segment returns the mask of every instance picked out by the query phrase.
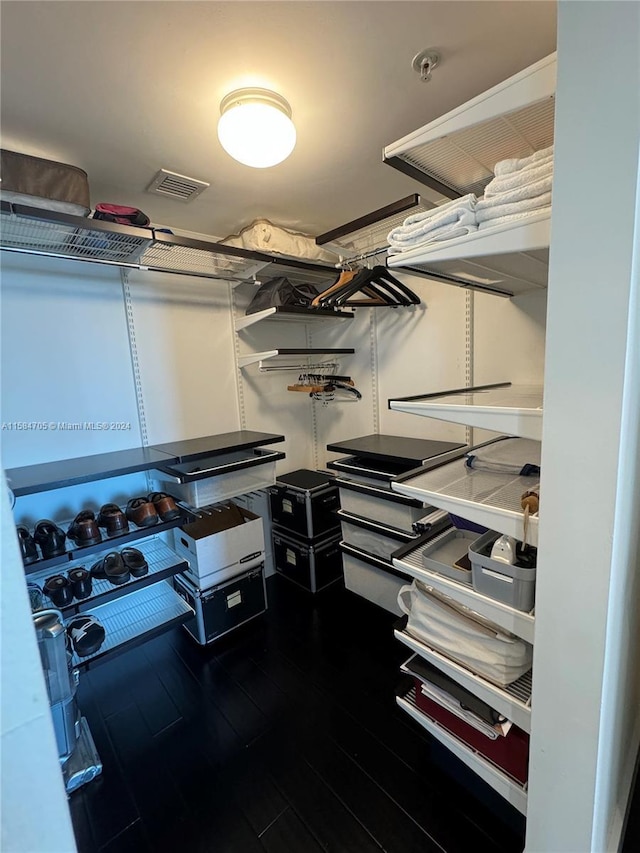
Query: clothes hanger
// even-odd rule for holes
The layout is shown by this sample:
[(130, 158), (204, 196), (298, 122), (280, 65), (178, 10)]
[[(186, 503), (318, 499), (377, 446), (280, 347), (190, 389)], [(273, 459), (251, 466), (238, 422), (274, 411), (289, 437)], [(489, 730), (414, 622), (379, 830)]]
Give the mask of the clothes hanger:
[[(362, 269), (354, 276), (330, 288), (318, 297), (318, 304), (328, 306), (393, 306), (409, 306), (420, 302), (419, 298), (407, 287), (395, 278), (385, 267), (378, 265), (370, 269)], [(358, 291), (370, 297), (370, 299), (351, 299)]]

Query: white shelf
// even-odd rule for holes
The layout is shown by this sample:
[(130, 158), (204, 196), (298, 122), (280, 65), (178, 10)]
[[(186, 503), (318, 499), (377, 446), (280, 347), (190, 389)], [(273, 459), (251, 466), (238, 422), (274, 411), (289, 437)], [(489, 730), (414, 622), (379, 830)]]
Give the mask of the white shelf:
[(480, 593), (471, 587), (427, 569), (423, 566), (423, 552), (432, 543), (428, 543), (420, 546), (402, 558), (392, 560), (393, 566), (400, 571), (451, 597), (461, 604), (475, 611), (511, 633), (533, 644), (535, 623), (533, 612), (529, 613), (517, 610), (505, 604)]
[(462, 389), (453, 393), (438, 395), (432, 394), (422, 399), (390, 400), (389, 405), (391, 410), (427, 417), (472, 427), (476, 427), (504, 434), (541, 441), (542, 437), (542, 415), (543, 387), (536, 385), (510, 385), (507, 387), (491, 388), (469, 392)]
[(528, 733), (531, 729), (531, 704), (532, 680), (530, 671), (506, 687), (500, 687), (492, 683), (415, 638), (406, 631), (395, 630), (394, 635), (402, 643), (502, 714), (520, 728)]
[(492, 179), (495, 163), (503, 159), (523, 157), (553, 144), (556, 77), (556, 57), (555, 52), (383, 149), (385, 162), (437, 189), (436, 183), (461, 195), (471, 192), (481, 196), (488, 181)]
[(477, 774), (521, 813), (526, 815), (527, 807), (527, 789), (509, 776), (495, 765), (465, 744), (421, 711), (415, 701), (415, 687), (403, 696), (396, 696), (397, 704), (419, 724), (436, 738), (467, 766)]
[(295, 308), (291, 309), (272, 307), (262, 311), (242, 316), (235, 320), (235, 326), (236, 332), (240, 331), (262, 321), (313, 324), (349, 320), (353, 318), (353, 313), (345, 311), (336, 311), (325, 309), (313, 309)]
[(355, 350), (351, 348), (329, 348), (325, 349), (320, 348), (305, 349), (278, 349), (247, 354), (239, 356), (237, 365), (241, 368), (276, 357), (287, 357), (298, 360), (326, 356), (350, 355), (355, 353)]
[[(403, 482), (391, 482), (393, 491), (424, 502), (497, 532), (509, 535), (522, 542), (524, 534), (524, 514), (520, 503), (522, 494), (529, 490), (539, 491), (539, 478), (512, 475), (468, 469), (461, 460), (457, 460)], [(530, 515), (527, 542), (537, 547), (538, 529), (538, 515)]]
[(392, 269), (402, 268), (427, 276), (432, 273), (460, 286), (469, 287), (506, 296), (519, 295), (528, 291), (546, 289), (548, 273), (548, 251), (550, 240), (550, 213), (546, 212), (531, 215), (520, 222), (504, 224), (476, 231), (463, 237), (426, 245), (400, 254), (388, 256), (387, 266)]

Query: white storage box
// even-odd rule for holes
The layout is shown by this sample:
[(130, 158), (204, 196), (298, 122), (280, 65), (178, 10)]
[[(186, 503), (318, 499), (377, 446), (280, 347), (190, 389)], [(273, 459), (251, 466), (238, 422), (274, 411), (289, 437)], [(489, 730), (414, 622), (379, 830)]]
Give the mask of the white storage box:
[(398, 604), (398, 595), (401, 589), (407, 582), (407, 578), (400, 576), (389, 563), (371, 557), (364, 553), (359, 553), (344, 543), (340, 543), (343, 554), (343, 564), (345, 587), (351, 591), (392, 613), (401, 616), (402, 612)]
[(196, 521), (174, 529), (174, 550), (189, 562), (189, 570), (185, 573), (199, 589), (203, 590), (220, 583), (263, 562), (265, 546), (262, 519), (245, 508), (230, 503), (206, 508), (199, 513), (200, 517)]
[[(468, 530), (451, 528), (435, 538), (423, 548), (423, 563), (426, 569), (468, 585), (472, 585), (472, 574), (469, 553), (470, 545), (478, 539), (478, 534)], [(455, 565), (459, 561), (463, 565)]]
[(492, 546), (500, 534), (490, 531), (469, 545), (468, 553), (472, 568), (472, 583), (476, 591), (507, 604), (516, 609), (528, 612), (534, 607), (536, 569), (531, 567), (522, 567), (503, 563), (490, 558)]
[(337, 482), (339, 487), (341, 508), (352, 515), (370, 519), (384, 525), (411, 533), (413, 524), (433, 509), (416, 500), (394, 493), (388, 488), (366, 485), (338, 478)]
[(246, 493), (271, 486), (275, 483), (276, 461), (285, 457), (283, 453), (253, 448), (248, 448), (209, 457), (195, 461), (161, 467), (156, 473), (152, 488), (159, 491), (166, 491), (193, 507), (200, 508)]
[(337, 514), (340, 520), (342, 528), (342, 535), (344, 542), (374, 556), (390, 561), (393, 553), (403, 546), (419, 538), (417, 534), (409, 534), (397, 529), (390, 528), (365, 519), (360, 518), (340, 510)]

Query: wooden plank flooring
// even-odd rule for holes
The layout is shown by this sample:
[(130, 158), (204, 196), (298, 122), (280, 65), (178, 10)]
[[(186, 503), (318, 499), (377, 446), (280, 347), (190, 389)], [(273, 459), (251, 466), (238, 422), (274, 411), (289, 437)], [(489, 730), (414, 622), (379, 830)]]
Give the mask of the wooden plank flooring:
[(400, 680), (398, 666), (409, 654), (393, 637), (394, 617), (336, 585), (313, 597), (278, 577), (268, 580), (269, 612), (208, 649), (201, 649), (179, 628), (81, 676), (79, 699), (104, 765), (103, 776), (71, 796), (70, 805), (80, 853), (137, 853), (173, 851), (188, 853), (380, 853), (428, 853), (479, 850), (520, 853), (524, 845), (524, 819), (424, 732), (395, 705), (395, 692)]

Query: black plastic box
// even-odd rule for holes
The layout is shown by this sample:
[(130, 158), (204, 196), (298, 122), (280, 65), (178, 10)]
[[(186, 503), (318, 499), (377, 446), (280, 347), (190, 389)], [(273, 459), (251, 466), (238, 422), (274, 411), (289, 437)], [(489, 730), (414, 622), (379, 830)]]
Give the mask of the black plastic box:
[(319, 472), (301, 469), (278, 477), (275, 486), (269, 488), (272, 523), (291, 532), (296, 536), (311, 539), (339, 532), (339, 521), (335, 514), (340, 507), (338, 488), (333, 477)]
[(342, 578), (342, 555), (339, 545), (341, 538), (340, 530), (325, 537), (312, 540), (296, 538), (289, 531), (273, 528), (273, 554), (276, 571), (293, 582), (313, 593), (317, 592)]

